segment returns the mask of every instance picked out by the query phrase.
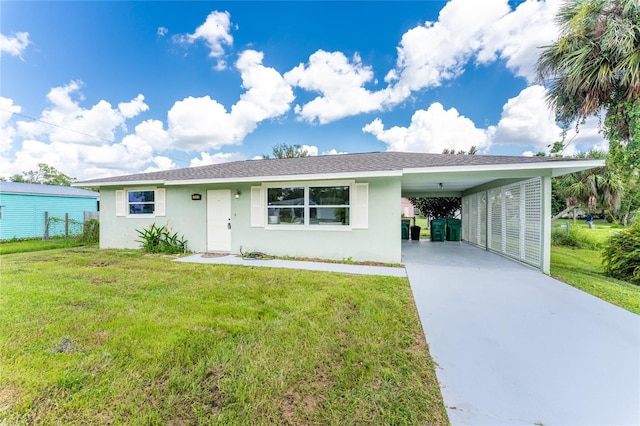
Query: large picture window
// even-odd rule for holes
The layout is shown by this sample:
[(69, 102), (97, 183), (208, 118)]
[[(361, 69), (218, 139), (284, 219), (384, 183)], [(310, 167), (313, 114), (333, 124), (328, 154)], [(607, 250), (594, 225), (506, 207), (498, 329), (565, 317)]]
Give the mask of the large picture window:
[(327, 226), (350, 226), (350, 185), (336, 185), (334, 186), (311, 186), (277, 187), (267, 189), (267, 217), (269, 225)]
[(155, 208), (155, 190), (139, 190), (137, 191), (128, 191), (127, 195), (128, 211), (128, 215), (139, 215), (141, 214), (150, 215), (154, 214)]
[(268, 224), (280, 224), (305, 225), (305, 187), (283, 187), (281, 188), (268, 188), (267, 193), (268, 219)]
[(309, 187), (309, 203), (310, 209), (309, 214), (310, 220), (310, 224), (319, 225), (349, 225), (349, 186), (330, 186), (326, 187)]

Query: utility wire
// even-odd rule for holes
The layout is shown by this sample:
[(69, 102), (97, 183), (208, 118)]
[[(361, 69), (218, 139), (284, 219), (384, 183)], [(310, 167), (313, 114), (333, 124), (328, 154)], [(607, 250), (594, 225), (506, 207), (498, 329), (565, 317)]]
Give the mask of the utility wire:
[[(4, 108), (0, 107), (0, 111), (4, 111), (13, 115), (19, 116), (35, 121), (54, 127), (79, 134), (84, 136), (104, 142), (110, 144), (116, 144), (117, 142), (99, 137), (100, 136), (93, 135), (74, 129), (63, 126), (45, 121), (41, 119), (17, 112), (11, 111)], [(133, 149), (141, 152), (148, 153), (150, 152), (130, 145), (126, 145), (127, 149)], [(174, 161), (179, 163), (188, 164), (185, 160), (183, 160), (166, 156), (168, 158)], [(150, 154), (154, 155), (153, 149)]]

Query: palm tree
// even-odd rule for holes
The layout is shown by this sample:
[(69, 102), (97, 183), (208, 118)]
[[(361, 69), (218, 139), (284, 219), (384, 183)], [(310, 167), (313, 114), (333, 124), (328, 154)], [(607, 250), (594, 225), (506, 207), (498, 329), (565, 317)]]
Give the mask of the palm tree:
[(604, 130), (610, 141), (611, 152), (618, 153), (617, 159), (627, 160), (627, 165), (637, 168), (640, 163), (640, 0), (568, 0), (561, 8), (557, 17), (560, 28), (560, 37), (554, 44), (545, 47), (538, 61), (539, 80), (548, 85), (548, 101), (555, 110), (559, 121), (567, 128), (574, 122), (579, 122), (589, 116), (605, 110)]
[[(617, 173), (607, 166), (591, 169), (566, 175), (558, 178), (557, 185), (559, 195), (567, 199), (567, 205), (579, 205), (590, 211), (601, 210), (608, 212), (611, 217), (615, 219), (620, 208), (622, 198), (625, 192), (625, 185), (623, 181)], [(593, 151), (582, 156), (588, 158), (602, 158), (605, 154)]]

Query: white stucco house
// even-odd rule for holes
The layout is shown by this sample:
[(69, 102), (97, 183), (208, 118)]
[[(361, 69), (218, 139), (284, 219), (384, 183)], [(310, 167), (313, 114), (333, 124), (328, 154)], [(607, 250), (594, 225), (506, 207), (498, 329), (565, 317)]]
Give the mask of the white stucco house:
[(548, 273), (550, 256), (551, 178), (557, 176), (604, 165), (602, 160), (531, 157), (427, 154), (420, 153), (378, 152), (283, 159), (253, 160), (81, 181), (72, 185), (99, 187), (101, 202), (100, 229), (100, 248), (138, 248), (136, 229), (147, 228), (152, 223), (169, 226), (188, 240), (188, 250), (196, 252), (219, 252), (260, 251), (271, 255), (401, 263), (401, 242), (400, 209), (401, 197), (422, 196), (457, 196), (462, 198), (462, 240), (529, 264)]

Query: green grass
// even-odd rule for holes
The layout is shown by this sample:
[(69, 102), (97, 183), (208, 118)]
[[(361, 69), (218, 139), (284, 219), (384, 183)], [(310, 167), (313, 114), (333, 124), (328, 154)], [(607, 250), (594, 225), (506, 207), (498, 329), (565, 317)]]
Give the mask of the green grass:
[(551, 250), (551, 275), (564, 282), (629, 311), (640, 314), (640, 286), (605, 276), (601, 260), (601, 254), (599, 250), (577, 249), (566, 247), (553, 246)]
[[(415, 222), (418, 227), (419, 225), (421, 229), (420, 232), (420, 238), (423, 239), (429, 239), (430, 237), (430, 231), (427, 227), (427, 219), (425, 218), (418, 217)], [(414, 220), (412, 218), (411, 220), (411, 226), (415, 225), (414, 224)]]
[(577, 220), (575, 224), (574, 224), (573, 220), (564, 219), (555, 221), (553, 223), (569, 223), (570, 227), (579, 229), (581, 233), (591, 240), (598, 246), (602, 246), (611, 235), (624, 228), (615, 227), (616, 226), (603, 220), (598, 220), (594, 221), (594, 228), (590, 229), (584, 220)]
[(41, 239), (17, 240), (6, 240), (0, 242), (0, 255), (16, 253), (29, 252), (54, 249), (78, 247), (85, 245), (78, 236), (67, 239), (63, 237), (56, 237), (45, 241)]
[[(570, 226), (574, 231), (573, 235), (582, 248), (569, 247), (553, 245), (551, 249), (551, 273), (555, 278), (615, 305), (640, 315), (640, 286), (606, 276), (603, 268), (601, 250), (607, 240), (613, 233), (618, 232), (621, 228), (602, 220), (594, 221), (595, 228), (590, 229), (584, 220), (578, 220), (574, 225), (573, 220), (561, 220), (554, 223), (564, 223), (569, 222)], [(565, 232), (554, 228), (553, 232)]]
[(330, 273), (170, 262), (172, 258), (124, 250), (100, 250), (88, 247), (3, 255), (0, 264), (0, 424), (249, 424), (448, 424), (447, 417), (408, 283), (406, 278), (360, 276)]

